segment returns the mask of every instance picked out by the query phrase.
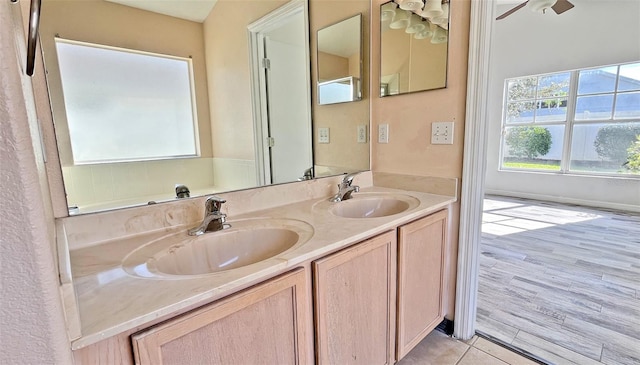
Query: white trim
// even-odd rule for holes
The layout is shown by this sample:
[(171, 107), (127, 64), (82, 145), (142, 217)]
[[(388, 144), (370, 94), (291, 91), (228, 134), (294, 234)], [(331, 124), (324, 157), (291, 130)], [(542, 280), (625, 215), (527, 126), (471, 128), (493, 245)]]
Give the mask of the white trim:
[(565, 173), (570, 171), (571, 157), (571, 148), (573, 137), (573, 124), (575, 117), (577, 102), (577, 97), (578, 77), (576, 73), (572, 72), (570, 74), (570, 81), (569, 94), (567, 100), (567, 107), (566, 122), (564, 134), (563, 147), (561, 158), (560, 172)]
[[(251, 73), (250, 74), (252, 89), (252, 112), (254, 123), (254, 133), (256, 172), (256, 183), (260, 186), (271, 183), (270, 160), (269, 147), (266, 141), (268, 134), (268, 117), (266, 81), (266, 75), (260, 61), (264, 58), (264, 34), (278, 27), (291, 16), (303, 12), (305, 20), (305, 40), (309, 40), (309, 34), (308, 4), (307, 0), (293, 0), (286, 4), (248, 25), (249, 48)], [(311, 101), (310, 88), (310, 71), (307, 69), (307, 83), (308, 95), (307, 100)], [(307, 61), (309, 59), (309, 47), (308, 43), (305, 49)], [(308, 121), (311, 126), (311, 112), (309, 112)]]
[(628, 204), (614, 203), (602, 201), (578, 199), (558, 196), (554, 196), (542, 194), (529, 193), (516, 191), (511, 191), (486, 189), (485, 194), (491, 195), (512, 197), (554, 202), (559, 203), (572, 204), (591, 207), (618, 210), (630, 212), (640, 212), (640, 205)]
[(486, 154), (489, 76), (489, 64), (495, 0), (471, 1), (471, 12), (466, 114), (461, 201), (457, 277), (454, 329), (453, 336), (463, 340), (470, 339), (475, 333), (475, 324), (477, 300), (479, 251), (481, 230), (481, 216), (483, 200), (486, 165)]

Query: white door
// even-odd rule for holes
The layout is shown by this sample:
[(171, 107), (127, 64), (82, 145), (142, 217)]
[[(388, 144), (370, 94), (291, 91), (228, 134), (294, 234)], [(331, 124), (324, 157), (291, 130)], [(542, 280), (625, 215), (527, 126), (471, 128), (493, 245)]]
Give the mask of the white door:
[(269, 152), (270, 158), (271, 183), (278, 183), (294, 181), (303, 175), (304, 171), (312, 166), (310, 115), (308, 95), (307, 73), (309, 68), (303, 42), (299, 45), (276, 40), (274, 36), (265, 37), (265, 56), (269, 60), (266, 72), (268, 115), (268, 127), (271, 147)]

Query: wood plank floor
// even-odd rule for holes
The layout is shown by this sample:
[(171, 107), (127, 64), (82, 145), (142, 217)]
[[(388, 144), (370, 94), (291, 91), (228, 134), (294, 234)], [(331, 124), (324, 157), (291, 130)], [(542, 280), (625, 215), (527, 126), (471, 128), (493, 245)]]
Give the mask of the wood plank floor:
[(483, 332), (555, 364), (640, 364), (640, 214), (603, 210), (522, 199), (491, 196), (486, 196), (484, 202), (483, 229), (481, 245), (477, 329)]

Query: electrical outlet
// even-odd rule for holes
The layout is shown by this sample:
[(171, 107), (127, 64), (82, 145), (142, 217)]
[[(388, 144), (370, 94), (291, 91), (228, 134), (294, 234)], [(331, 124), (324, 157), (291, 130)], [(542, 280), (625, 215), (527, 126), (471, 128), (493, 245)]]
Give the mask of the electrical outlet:
[(431, 144), (453, 144), (453, 134), (454, 122), (433, 122), (432, 125), (431, 140)]
[(321, 143), (326, 144), (330, 143), (329, 130), (329, 128), (323, 127), (319, 128), (318, 129), (318, 143)]
[(382, 124), (378, 125), (378, 143), (389, 143), (389, 125), (387, 124)]
[(357, 128), (357, 143), (366, 143), (367, 141), (367, 126), (365, 125), (358, 125)]

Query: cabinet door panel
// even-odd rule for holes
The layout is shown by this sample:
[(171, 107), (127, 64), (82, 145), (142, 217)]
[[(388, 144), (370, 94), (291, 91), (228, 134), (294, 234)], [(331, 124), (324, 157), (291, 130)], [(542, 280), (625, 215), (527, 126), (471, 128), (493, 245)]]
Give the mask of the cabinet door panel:
[(133, 337), (136, 362), (140, 364), (297, 364), (306, 362), (307, 327), (306, 312), (306, 291), (304, 270), (300, 269), (296, 271), (268, 281), (241, 293), (186, 315), (167, 322)]
[(393, 351), (395, 320), (395, 259), (395, 232), (389, 232), (317, 261), (313, 263), (314, 280), (317, 356), (318, 364), (393, 364)]
[(408, 224), (399, 228), (398, 253), (398, 341), (397, 345), (398, 359), (403, 357), (443, 320), (444, 256), (447, 211), (445, 210)]

